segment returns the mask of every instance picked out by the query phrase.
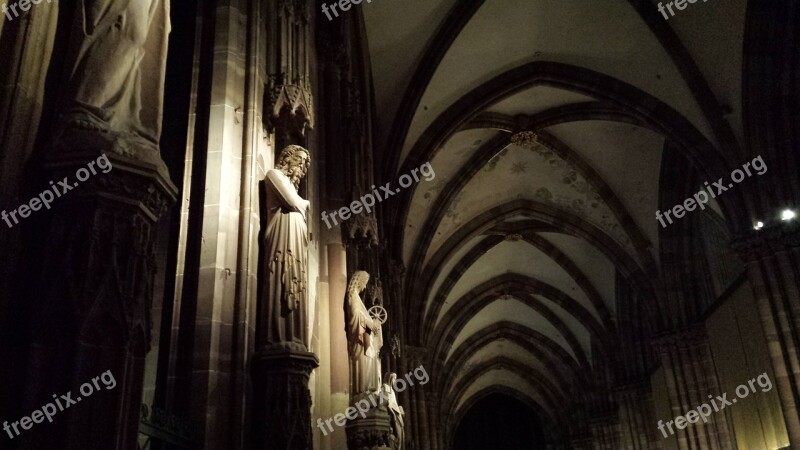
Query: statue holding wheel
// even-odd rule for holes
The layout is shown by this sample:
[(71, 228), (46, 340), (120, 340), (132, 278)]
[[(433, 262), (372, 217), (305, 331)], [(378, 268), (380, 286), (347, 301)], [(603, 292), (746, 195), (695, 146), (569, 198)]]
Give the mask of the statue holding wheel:
[(377, 391), (381, 386), (381, 373), (380, 350), (383, 344), (381, 325), (386, 321), (386, 311), (378, 305), (374, 306), (368, 310), (361, 298), (360, 294), (364, 291), (369, 279), (369, 274), (364, 271), (357, 271), (352, 276), (347, 289), (345, 307), (346, 332), (348, 343), (348, 353), (350, 361), (350, 391), (352, 395)]

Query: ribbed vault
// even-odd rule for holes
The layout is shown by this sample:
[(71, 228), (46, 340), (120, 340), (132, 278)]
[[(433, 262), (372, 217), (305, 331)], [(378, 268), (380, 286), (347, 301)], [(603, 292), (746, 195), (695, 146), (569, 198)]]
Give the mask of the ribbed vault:
[[(696, 44), (685, 44), (680, 28), (671, 28), (648, 2), (565, 2), (553, 0), (493, 0), (464, 2), (428, 1), (422, 10), (408, 11), (398, 5), (364, 9), (372, 61), (380, 137), (385, 149), (380, 164), (387, 182), (429, 161), (437, 177), (404, 190), (387, 205), (389, 217), (385, 224), (392, 255), (406, 267), (403, 289), (404, 337), (410, 344), (425, 349), (444, 428), (451, 434), (464, 412), (484, 396), (500, 392), (519, 399), (539, 413), (547, 431), (558, 434), (570, 429), (570, 413), (577, 405), (604, 404), (602, 394), (648, 364), (647, 351), (633, 343), (646, 341), (641, 333), (654, 332), (664, 309), (660, 227), (655, 219), (666, 186), (661, 169), (666, 147), (690, 167), (695, 178), (715, 180), (740, 163), (741, 111), (731, 105), (741, 97), (739, 90), (706, 81), (711, 70), (722, 70), (733, 79), (739, 76), (737, 64), (714, 65), (706, 58), (697, 60)], [(720, 221), (746, 209), (743, 194), (733, 189), (711, 205), (710, 217)], [(394, 37), (385, 32), (398, 17), (420, 26)], [(740, 61), (742, 50), (711, 41), (718, 51)], [(536, 133), (536, 142), (518, 140), (522, 132)], [(724, 31), (741, 37), (743, 23)], [(688, 175), (678, 174), (675, 183), (692, 183)], [(718, 101), (721, 92), (729, 103)]]

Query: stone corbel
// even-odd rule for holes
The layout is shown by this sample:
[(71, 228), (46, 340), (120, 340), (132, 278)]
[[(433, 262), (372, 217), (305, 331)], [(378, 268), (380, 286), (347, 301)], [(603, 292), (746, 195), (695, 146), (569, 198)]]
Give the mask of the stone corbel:
[(314, 129), (314, 117), (313, 100), (310, 84), (307, 79), (299, 80), (294, 80), (292, 84), (284, 84), (283, 75), (273, 75), (267, 90), (270, 96), (269, 101), (269, 113), (267, 119), (269, 131), (275, 131), (282, 128), (284, 132), (294, 133), (304, 135), (306, 127)]
[(344, 234), (343, 239), (347, 245), (352, 245), (370, 247), (374, 247), (378, 246), (378, 228), (376, 219), (374, 214), (356, 214), (344, 224), (343, 231)]

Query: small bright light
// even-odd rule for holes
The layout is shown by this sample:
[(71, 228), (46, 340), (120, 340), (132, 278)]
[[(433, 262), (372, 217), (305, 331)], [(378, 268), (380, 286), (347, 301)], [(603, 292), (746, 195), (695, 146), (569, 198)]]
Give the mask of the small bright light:
[(792, 210), (787, 209), (783, 211), (781, 216), (781, 220), (786, 221), (792, 220), (796, 217), (796, 213)]
[(755, 230), (759, 230), (763, 228), (764, 225), (763, 222), (759, 221), (755, 224), (754, 228)]

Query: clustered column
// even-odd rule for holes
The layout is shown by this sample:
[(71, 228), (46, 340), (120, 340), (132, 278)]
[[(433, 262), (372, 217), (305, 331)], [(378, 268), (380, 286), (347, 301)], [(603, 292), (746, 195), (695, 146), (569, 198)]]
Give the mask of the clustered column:
[[(137, 450), (138, 423), (144, 375), (144, 359), (151, 347), (151, 307), (156, 270), (154, 252), (157, 222), (175, 200), (177, 191), (171, 182), (159, 150), (167, 43), (169, 0), (152, 0), (139, 2), (112, 2), (88, 21), (81, 8), (62, 5), (64, 17), (72, 17), (72, 23), (59, 23), (65, 56), (53, 64), (51, 74), (60, 84), (49, 99), (47, 138), (42, 148), (43, 170), (37, 173), (42, 193), (39, 212), (24, 224), (27, 242), (24, 269), (26, 291), (19, 297), (20, 335), (28, 348), (16, 362), (19, 375), (14, 402), (22, 415), (32, 412), (68, 393), (76, 403), (59, 410), (60, 418), (19, 436), (19, 449), (71, 448)], [(48, 196), (53, 205), (47, 212), (41, 204)], [(90, 386), (103, 375), (105, 388)], [(130, 57), (141, 53), (149, 56), (142, 59)]]
[[(708, 396), (721, 392), (720, 384), (716, 376), (711, 350), (704, 328), (698, 325), (687, 330), (659, 338), (654, 343), (655, 349), (660, 356), (666, 377), (666, 381), (673, 417), (685, 415), (688, 411), (708, 402)], [(714, 414), (708, 418), (708, 423), (700, 421), (682, 429), (674, 428), (678, 443), (680, 449), (695, 449), (712, 450), (734, 448), (729, 431), (731, 427), (725, 414)]]
[[(135, 449), (144, 374), (144, 359), (150, 347), (152, 289), (155, 275), (154, 248), (157, 220), (175, 198), (176, 191), (164, 173), (114, 154), (106, 154), (115, 169), (109, 174), (89, 181), (54, 207), (52, 216), (42, 235), (47, 237), (36, 293), (29, 297), (34, 314), (30, 329), (32, 345), (29, 353), (25, 395), (21, 411), (32, 411), (51, 401), (52, 394), (64, 394), (109, 370), (117, 383), (113, 389), (99, 392), (73, 408), (68, 416), (23, 437), (23, 448), (82, 448)], [(64, 153), (49, 161), (56, 179), (101, 153), (97, 149), (68, 154)]]
[(650, 443), (656, 440), (651, 437), (655, 422), (652, 398), (649, 382), (644, 381), (620, 386), (615, 389), (616, 401), (619, 405), (619, 415), (621, 448), (633, 450), (652, 450), (656, 448)]
[(798, 332), (800, 325), (800, 275), (797, 268), (800, 267), (800, 227), (795, 221), (773, 225), (736, 240), (733, 245), (745, 262), (768, 345), (787, 429), (792, 447), (800, 448), (800, 417), (796, 399), (800, 397), (800, 338)]
[(615, 450), (619, 448), (619, 424), (616, 415), (608, 415), (590, 420), (590, 427), (594, 444), (593, 450)]
[[(252, 372), (254, 398), (253, 447), (259, 449), (284, 450), (310, 450), (313, 446), (311, 415), (312, 402), (308, 385), (311, 373), (319, 364), (318, 357), (308, 349), (308, 315), (313, 299), (308, 297), (308, 272), (308, 248), (311, 235), (306, 228), (301, 237), (285, 230), (266, 235), (263, 249), (278, 250), (271, 253), (265, 251), (260, 257), (264, 268), (260, 274), (259, 323), (257, 334), (257, 351), (253, 358)], [(271, 209), (275, 217), (286, 211), (305, 210), (303, 220), (296, 217), (285, 219), (305, 224), (312, 223), (317, 212), (309, 213), (307, 200), (303, 198), (300, 180), (290, 179), (299, 170), (305, 175), (315, 152), (306, 149), (306, 130), (314, 127), (314, 107), (311, 64), (314, 51), (309, 4), (308, 0), (279, 0), (267, 3), (268, 31), (267, 41), (269, 57), (266, 66), (268, 78), (264, 115), (268, 130), (274, 135), (274, 148), (281, 153), (266, 180), (273, 190), (287, 189), (289, 196), (270, 191), (264, 210)], [(273, 209), (282, 199), (290, 203)], [(288, 176), (292, 187), (283, 182)], [(277, 231), (283, 225), (275, 225)]]

